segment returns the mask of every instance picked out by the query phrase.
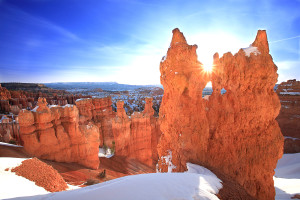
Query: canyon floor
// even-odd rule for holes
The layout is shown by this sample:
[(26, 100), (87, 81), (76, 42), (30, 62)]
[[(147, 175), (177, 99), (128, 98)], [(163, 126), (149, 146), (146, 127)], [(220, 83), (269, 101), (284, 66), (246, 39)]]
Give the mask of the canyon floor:
[[(155, 170), (135, 160), (122, 157), (114, 156), (108, 158), (100, 157), (100, 166), (98, 170), (92, 170), (85, 168), (78, 164), (53, 162), (44, 160), (43, 161), (58, 171), (67, 183), (71, 191), (54, 193), (49, 194), (45, 189), (36, 185), (32, 182), (10, 171), (11, 168), (20, 165), (23, 160), (30, 158), (21, 146), (11, 145), (0, 142), (0, 186), (1, 190), (0, 195), (1, 199), (13, 198), (24, 199), (79, 199), (84, 196), (87, 199), (96, 199), (100, 197), (104, 199), (138, 199), (142, 197), (145, 199), (168, 199), (176, 197), (181, 197), (184, 199), (189, 199), (193, 196), (202, 199), (251, 199), (242, 189), (232, 183), (231, 180), (219, 173), (215, 172), (216, 176), (208, 170), (191, 164), (189, 168), (189, 173), (159, 173), (155, 173)], [(294, 154), (284, 154), (283, 158), (279, 161), (275, 170), (274, 183), (276, 191), (276, 199), (290, 199), (300, 192), (300, 153)], [(99, 178), (99, 175), (104, 169), (107, 175), (103, 178)], [(224, 188), (219, 191), (220, 187)]]

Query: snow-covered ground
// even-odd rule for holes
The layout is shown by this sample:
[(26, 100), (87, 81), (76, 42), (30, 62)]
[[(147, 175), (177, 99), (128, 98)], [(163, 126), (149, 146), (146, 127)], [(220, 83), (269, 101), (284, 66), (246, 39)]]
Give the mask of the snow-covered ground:
[(115, 155), (113, 154), (111, 149), (107, 147), (108, 148), (99, 148), (98, 158), (99, 157), (103, 157), (110, 158)]
[[(22, 177), (15, 175), (10, 169), (19, 165), (26, 158), (16, 158), (0, 157), (0, 199), (13, 198), (26, 200), (64, 199), (91, 199), (116, 200), (120, 199), (124, 200), (155, 199), (181, 199), (188, 200), (213, 199), (218, 199), (216, 195), (222, 186), (221, 181), (210, 171), (203, 167), (189, 163), (187, 163), (188, 172), (184, 173), (157, 173), (128, 176), (86, 187), (67, 191), (54, 193), (50, 193), (38, 186), (34, 183)], [(300, 194), (300, 153), (295, 154), (284, 154), (282, 158), (278, 162), (277, 168), (275, 170), (274, 183), (276, 191), (276, 200), (289, 199), (296, 194)], [(107, 156), (107, 152), (100, 150), (99, 155), (103, 156)], [(5, 145), (1, 143), (0, 145)]]
[(102, 183), (74, 190), (54, 193), (49, 193), (42, 188), (37, 186), (32, 182), (9, 171), (5, 171), (6, 168), (14, 167), (20, 164), (25, 159), (15, 158), (0, 158), (0, 199), (19, 197), (18, 199), (28, 200), (63, 199), (71, 199), (75, 200), (90, 199), (116, 200), (120, 199), (125, 200), (138, 200), (142, 199), (147, 200), (174, 199), (197, 200), (204, 199), (213, 200), (218, 199), (216, 195), (222, 186), (221, 181), (212, 172), (205, 168), (200, 166), (188, 163), (187, 165), (188, 169), (188, 173), (159, 173), (143, 174), (123, 177)]
[(3, 142), (0, 142), (0, 145), (6, 146), (19, 147), (23, 147), (21, 146), (12, 144)]
[[(173, 199), (197, 200), (204, 199), (219, 199), (214, 195), (222, 186), (219, 179), (217, 177), (210, 174), (207, 169), (198, 169), (204, 174), (188, 173), (161, 173), (143, 174), (123, 177), (106, 182), (71, 191), (67, 191), (24, 198), (21, 199), (32, 199), (36, 200), (41, 199), (71, 199), (76, 200), (87, 199), (122, 200), (130, 199), (131, 200), (150, 200)], [(201, 167), (199, 166), (193, 166), (196, 167)]]
[(275, 168), (274, 184), (276, 192), (276, 196), (275, 199), (278, 200), (283, 200), (290, 199), (296, 194), (300, 194), (300, 153), (297, 153), (293, 154), (284, 154), (283, 156), (278, 162), (276, 169)]

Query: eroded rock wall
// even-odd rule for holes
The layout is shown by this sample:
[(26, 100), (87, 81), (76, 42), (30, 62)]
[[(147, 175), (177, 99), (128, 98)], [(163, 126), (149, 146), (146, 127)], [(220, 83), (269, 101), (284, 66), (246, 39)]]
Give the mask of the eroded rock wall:
[[(246, 189), (249, 194), (258, 199), (274, 199), (275, 195), (273, 176), (277, 161), (282, 156), (283, 138), (276, 119), (280, 109), (280, 101), (273, 88), (277, 80), (277, 69), (269, 52), (267, 37), (265, 31), (259, 31), (255, 40), (248, 48), (242, 49), (236, 54), (226, 53), (220, 59), (218, 54), (214, 54), (214, 65), (212, 73), (206, 72), (203, 67), (202, 63), (197, 60), (196, 45), (188, 45), (184, 36), (178, 29), (174, 29), (171, 44), (166, 56), (162, 60), (160, 65), (161, 77), (161, 82), (164, 88), (164, 93), (159, 116), (161, 123), (162, 136), (158, 145), (159, 167), (160, 171), (184, 171), (187, 161), (218, 170), (230, 176)], [(202, 99), (202, 89), (212, 80), (213, 92), (210, 97)], [(227, 91), (224, 95), (220, 94), (223, 88)]]
[(0, 100), (7, 100), (11, 98), (11, 94), (10, 93), (6, 88), (1, 86), (1, 83), (0, 86)]
[(300, 81), (294, 80), (289, 80), (286, 82), (282, 82), (278, 87), (276, 91), (279, 97), (281, 103), (281, 107), (280, 112), (276, 120), (277, 120), (283, 134), (285, 138), (284, 143), (284, 153), (300, 153)]
[(48, 107), (45, 98), (39, 98), (38, 105), (33, 111), (22, 110), (19, 114), (20, 135), (24, 143), (24, 149), (30, 154), (42, 159), (52, 160), (59, 162), (73, 162), (78, 163), (90, 168), (97, 169), (99, 165), (99, 160), (98, 156), (99, 148), (99, 128), (91, 122), (84, 124), (79, 123), (80, 118), (79, 116), (79, 112), (76, 106), (70, 105), (62, 107), (58, 106)]
[(90, 98), (78, 99), (75, 103), (79, 110), (80, 118), (79, 123), (82, 124), (88, 124), (89, 122), (93, 122), (98, 128), (99, 129), (99, 133), (100, 145), (105, 145), (108, 147), (113, 148), (114, 138), (112, 131), (112, 119), (115, 117), (116, 113), (112, 111), (112, 104), (111, 97), (106, 97), (104, 98)]
[(143, 163), (148, 165), (154, 167), (156, 163), (158, 158), (157, 151), (157, 145), (160, 134), (160, 130), (159, 125), (158, 118), (154, 117), (154, 111), (152, 107), (152, 98), (145, 98), (145, 108), (143, 112), (134, 112), (130, 117), (126, 115), (124, 107), (124, 102), (122, 101), (117, 102), (117, 113), (116, 117), (112, 121), (112, 128), (115, 141), (115, 151), (116, 155), (128, 157), (136, 159)]

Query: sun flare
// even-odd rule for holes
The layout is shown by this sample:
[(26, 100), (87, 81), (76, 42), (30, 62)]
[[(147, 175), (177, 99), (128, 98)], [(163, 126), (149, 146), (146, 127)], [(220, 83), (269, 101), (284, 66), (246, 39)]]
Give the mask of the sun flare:
[(213, 69), (213, 65), (211, 64), (203, 64), (202, 66), (204, 71), (207, 73), (211, 73)]

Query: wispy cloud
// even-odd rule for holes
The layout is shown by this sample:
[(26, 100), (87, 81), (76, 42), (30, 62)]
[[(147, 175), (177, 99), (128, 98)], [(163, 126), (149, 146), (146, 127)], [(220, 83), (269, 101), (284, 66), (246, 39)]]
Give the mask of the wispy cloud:
[[(38, 16), (35, 16), (20, 9), (12, 5), (5, 4), (5, 8), (12, 13), (15, 18), (15, 20), (32, 25), (38, 26), (39, 27), (48, 29), (54, 31), (59, 34), (69, 39), (74, 40), (80, 40), (80, 39), (77, 35), (66, 29), (50, 21)], [(0, 4), (1, 2), (1, 0), (0, 0)]]
[(298, 38), (300, 38), (300, 35), (297, 36), (286, 38), (281, 39), (269, 42), (270, 43), (275, 43), (283, 41), (290, 40)]

